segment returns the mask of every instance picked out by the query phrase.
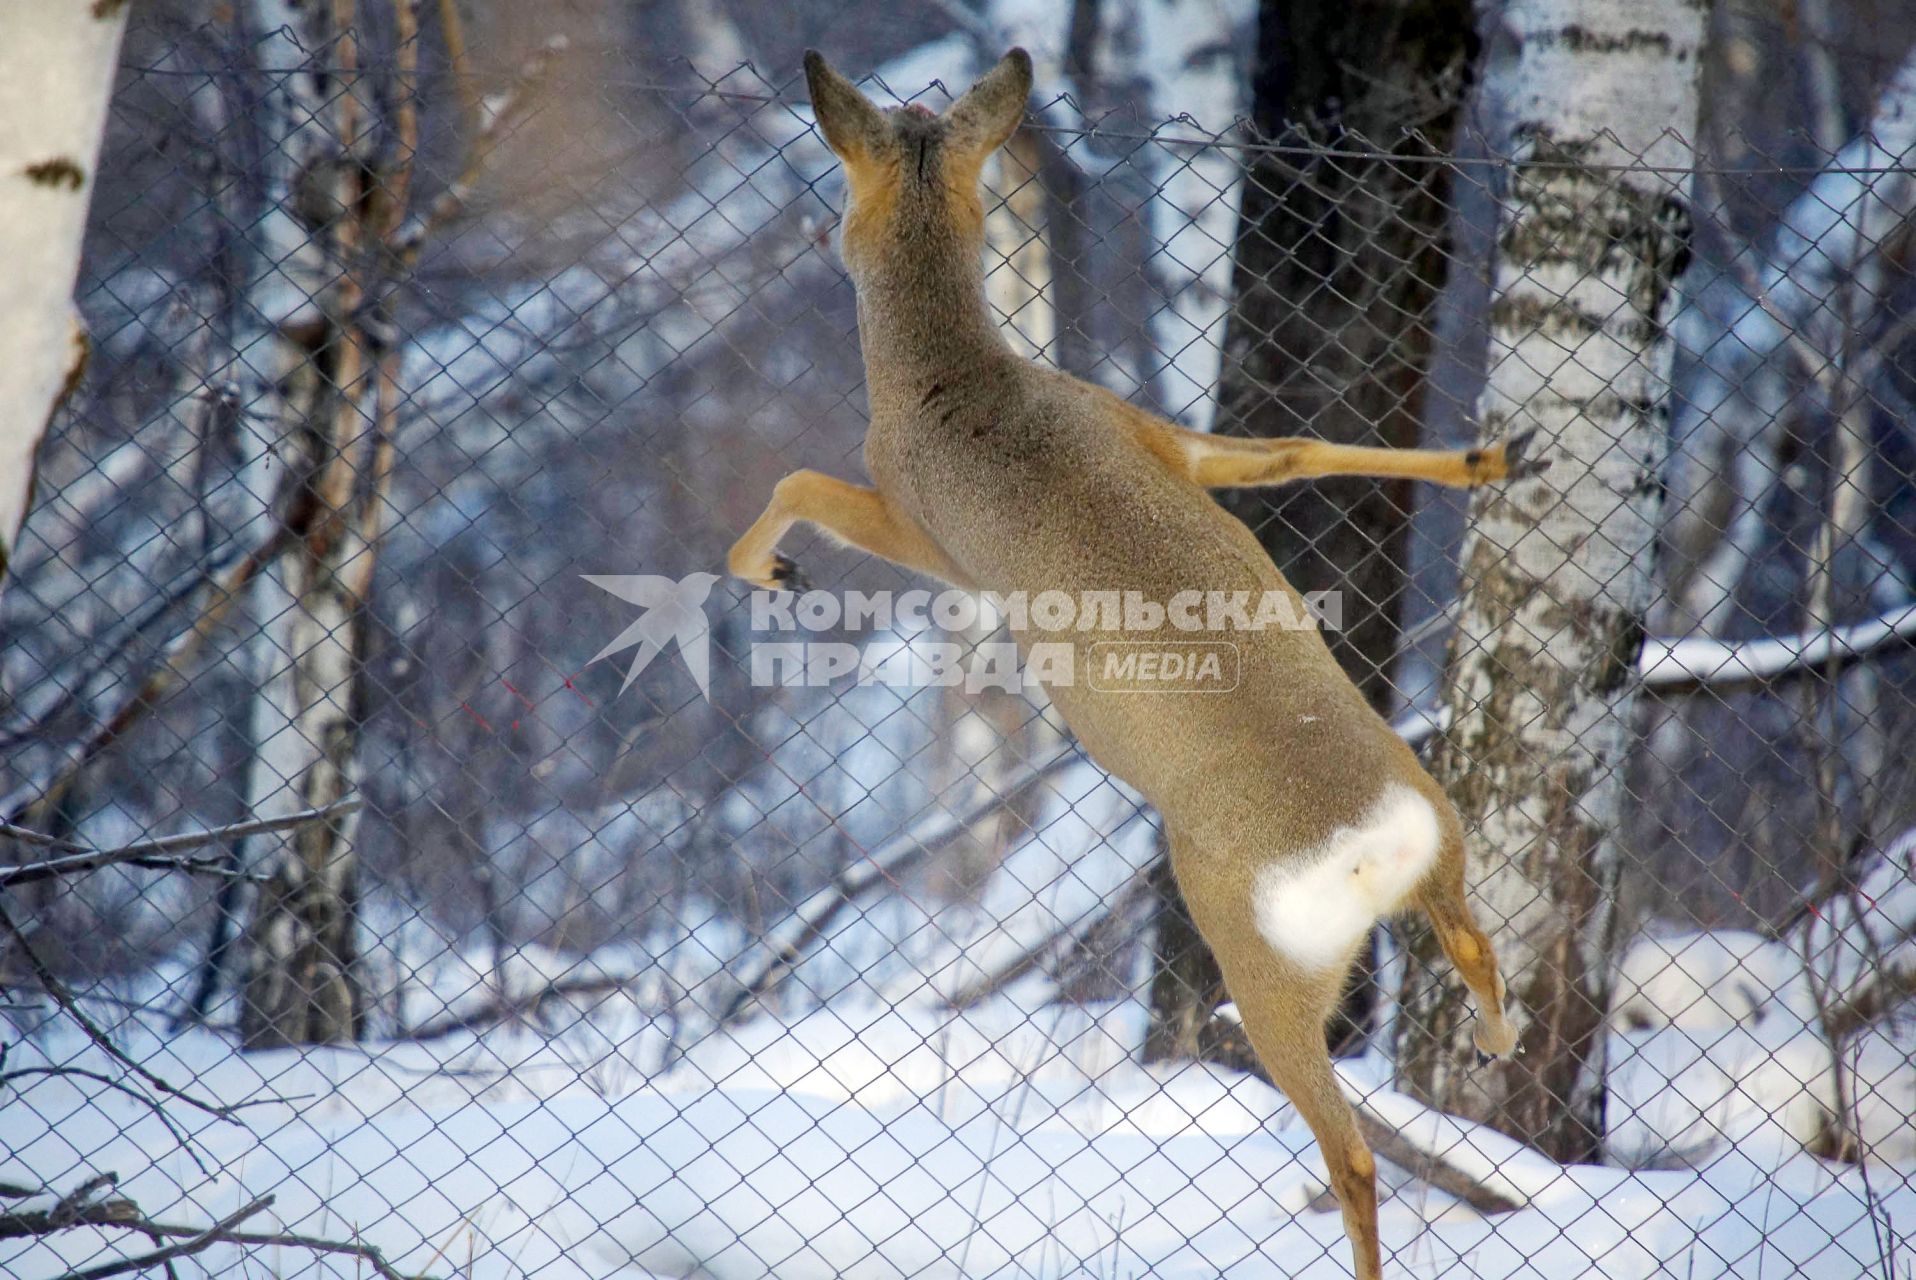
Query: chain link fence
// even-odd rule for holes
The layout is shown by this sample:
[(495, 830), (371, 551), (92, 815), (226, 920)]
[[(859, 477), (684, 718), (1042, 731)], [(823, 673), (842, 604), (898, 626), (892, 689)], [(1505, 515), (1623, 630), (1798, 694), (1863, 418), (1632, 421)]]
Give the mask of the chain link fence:
[[(853, 296), (828, 242), (844, 190), (792, 76), (641, 71), (594, 47), (531, 44), (517, 63), (471, 61), (402, 5), (355, 44), (266, 29), (136, 24), (108, 138), (81, 299), (95, 343), (87, 384), (55, 421), (0, 616), (1, 871), (0, 1266), (11, 1274), (1251, 1277), (1346, 1274), (1347, 1245), (1308, 1130), (1258, 1074), (1168, 879), (1153, 813), (1078, 752), (1040, 692), (978, 671), (1002, 631), (939, 603), (906, 572), (800, 533), (784, 544), (821, 594), (783, 600), (714, 575), (781, 475), (802, 466), (856, 479), (865, 423)], [(1512, 1118), (1446, 1116), (1404, 1078), (1430, 997), (1409, 936), (1381, 929), (1330, 1034), (1379, 1156), (1386, 1270), (1413, 1276), (1906, 1276), (1916, 1264), (1912, 762), (1916, 435), (1911, 224), (1916, 74), (1900, 70), (1854, 141), (1717, 137), (1699, 150), (1688, 266), (1663, 314), (1675, 353), (1656, 575), (1613, 834), (1617, 858), (1581, 1056), (1600, 1129), (1569, 1163)], [(1494, 349), (1490, 260), (1513, 162), (1465, 125), (1383, 139), (1093, 123), (1047, 100), (988, 172), (989, 298), (1012, 345), (1189, 426), (1467, 449)], [(1224, 496), (1305, 590), (1339, 593), (1335, 649), (1377, 707), (1423, 747), (1443, 740), (1467, 494), (1352, 479)], [(866, 88), (942, 108), (950, 96), (909, 58)]]

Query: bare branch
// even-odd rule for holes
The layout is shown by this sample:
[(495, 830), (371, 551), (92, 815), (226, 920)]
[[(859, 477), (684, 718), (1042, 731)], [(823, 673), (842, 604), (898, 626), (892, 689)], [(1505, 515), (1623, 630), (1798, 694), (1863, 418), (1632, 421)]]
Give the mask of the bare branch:
[(239, 1126), (235, 1113), (243, 1108), (260, 1102), (223, 1105), (207, 1101), (173, 1085), (122, 1051), (100, 1027), (80, 1009), (75, 998), (35, 949), (6, 906), (7, 895), (0, 893), (0, 929), (16, 944), (45, 991), (82, 1030), (92, 1042), (112, 1059), (150, 1087), (165, 1095), (174, 1097), (219, 1120)]
[(941, 808), (927, 820), (901, 833), (836, 876), (831, 884), (801, 903), (786, 921), (789, 936), (769, 943), (772, 954), (752, 977), (743, 980), (717, 1019), (720, 1027), (737, 1021), (753, 1003), (767, 995), (794, 970), (804, 954), (843, 912), (866, 894), (885, 885), (979, 823), (1012, 806), (1059, 771), (1083, 758), (1074, 750), (1068, 750), (1041, 765), (1027, 767), (1000, 790), (987, 795), (954, 815)]
[[(190, 1136), (157, 1099), (132, 1087), (125, 1082), (85, 1068), (69, 1066), (35, 1066), (15, 1069), (0, 1074), (0, 1085), (43, 1076), (75, 1077), (90, 1080), (123, 1094), (149, 1109), (172, 1136), (178, 1145), (189, 1154), (203, 1174), (210, 1176), (211, 1172), (191, 1144)], [(0, 1227), (0, 1237), (5, 1235), (4, 1227)]]
[(67, 856), (0, 869), (0, 890), (52, 878), (123, 864), (210, 874), (230, 874), (253, 880), (259, 877), (208, 862), (166, 856), (182, 851), (252, 835), (284, 830), (357, 811), (363, 802), (356, 797), (317, 809), (154, 839), (112, 850), (98, 850), (0, 821), (0, 836), (27, 844), (61, 850)]
[(58, 1280), (97, 1280), (131, 1271), (142, 1271), (176, 1258), (200, 1253), (213, 1245), (231, 1240), (238, 1224), (268, 1208), (275, 1198), (271, 1194), (255, 1199), (209, 1228), (197, 1231), (148, 1223), (137, 1217), (125, 1222), (114, 1222), (109, 1225), (130, 1226), (154, 1235), (184, 1235), (178, 1243), (141, 1255), (66, 1273)]
[[(1444, 1153), (1419, 1146), (1404, 1134), (1398, 1126), (1380, 1116), (1363, 1097), (1345, 1088), (1346, 1096), (1353, 1109), (1362, 1138), (1376, 1156), (1484, 1213), (1504, 1213), (1524, 1207), (1523, 1201), (1483, 1181), (1448, 1158)], [(1222, 1033), (1199, 1037), (1208, 1048), (1202, 1056), (1221, 1065), (1246, 1072), (1275, 1088), (1274, 1082), (1254, 1054), (1240, 1024), (1230, 1017), (1213, 1015), (1213, 1026)]]
[(449, 186), (435, 198), (425, 212), (412, 218), (392, 239), (391, 248), (403, 263), (414, 259), (432, 235), (462, 215), (498, 143), (523, 116), (531, 93), (569, 43), (563, 35), (555, 35), (521, 65), (509, 86), (477, 103), (480, 120), (461, 172)]
[(376, 220), (375, 231), (382, 241), (389, 241), (402, 224), (409, 198), (419, 145), (418, 80), (419, 27), (418, 10), (421, 0), (392, 0), (395, 27), (394, 82), (394, 144), (392, 157), (380, 175), (379, 186), (386, 204), (382, 217)]
[(478, 109), (473, 78), (466, 50), (462, 23), (457, 8), (457, 0), (438, 0), (438, 10), (442, 39), (446, 47), (455, 85), (461, 121), (468, 128), (476, 129)]
[(71, 754), (51, 780), (2, 815), (0, 819), (17, 825), (49, 810), (66, 792), (87, 766), (126, 732), (135, 722), (184, 682), (194, 659), (254, 578), (278, 557), (278, 553), (309, 523), (303, 512), (310, 503), (300, 502), (300, 509), (281, 522), (273, 535), (220, 578), (209, 572), (201, 582), (209, 592), (191, 626), (166, 647), (156, 665), (133, 684), (133, 692)]
[(1151, 889), (1151, 868), (1137, 869), (1116, 891), (1108, 896), (1104, 908), (1086, 919), (1063, 925), (1021, 952), (1009, 962), (949, 995), (944, 1002), (950, 1009), (963, 1010), (976, 1006), (1031, 973), (1047, 968), (1086, 945), (1101, 930), (1111, 929), (1113, 921), (1121, 920), (1135, 899)]

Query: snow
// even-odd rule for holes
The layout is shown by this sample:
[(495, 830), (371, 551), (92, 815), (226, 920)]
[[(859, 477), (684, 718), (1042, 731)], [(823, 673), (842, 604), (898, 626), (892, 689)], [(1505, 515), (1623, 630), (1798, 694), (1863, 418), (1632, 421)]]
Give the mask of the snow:
[[(521, 1025), (375, 1049), (239, 1055), (213, 1031), (169, 1035), (131, 1020), (119, 1029), (125, 1047), (159, 1073), (228, 1104), (277, 1094), (298, 1099), (247, 1110), (243, 1129), (169, 1102), (166, 1113), (191, 1134), (205, 1173), (145, 1108), (90, 1081), (35, 1077), (0, 1101), (1, 1180), (68, 1189), (91, 1171), (119, 1170), (124, 1191), (156, 1218), (201, 1223), (267, 1191), (279, 1197), (261, 1224), (378, 1243), (402, 1270), (469, 1275), (776, 1277), (1010, 1276), (1331, 1277), (1349, 1274), (1340, 1215), (1309, 1208), (1324, 1179), (1310, 1136), (1276, 1092), (1250, 1078), (1214, 1067), (1139, 1065), (1146, 1011), (1131, 1000), (1084, 1008), (1044, 1003), (1032, 986), (955, 1013), (921, 987), (917, 999), (851, 995), (793, 1017), (764, 1016), (702, 1035), (667, 1070), (656, 1067), (662, 1033), (632, 994), (598, 998), (550, 1036)], [(1876, 1222), (1858, 1169), (1818, 1161), (1752, 1130), (1743, 1143), (1684, 1168), (1560, 1167), (1499, 1134), (1432, 1112), (1381, 1085), (1388, 1068), (1373, 1058), (1346, 1065), (1345, 1083), (1407, 1136), (1526, 1203), (1520, 1211), (1488, 1218), (1387, 1168), (1380, 1226), (1397, 1274), (1501, 1277), (1859, 1277), (1880, 1274), (1882, 1220), (1909, 1222), (1916, 1206), (1903, 1164), (1875, 1163)], [(0, 1242), (0, 1272), (31, 1280), (143, 1245), (84, 1228), (44, 1240)], [(16, 1046), (8, 1067), (50, 1062), (116, 1070), (57, 1017)], [(313, 1262), (289, 1249), (262, 1256), (274, 1274), (364, 1274), (349, 1257)], [(525, 954), (513, 984), (576, 974), (557, 953)], [(183, 1276), (232, 1268), (235, 1252), (226, 1246), (181, 1264)], [(1700, 1115), (1721, 1100), (1698, 1094), (1691, 1106)], [(447, 987), (474, 979), (447, 966)]]
[[(1630, 1164), (1694, 1159), (1731, 1152), (1761, 1168), (1778, 1168), (1824, 1139), (1836, 1109), (1839, 1064), (1820, 1023), (1813, 985), (1801, 954), (1789, 944), (1744, 931), (1725, 930), (1639, 937), (1624, 953), (1612, 1007), (1606, 1119), (1610, 1154)], [(1871, 1028), (1844, 1045), (1841, 1069), (1855, 1105), (1855, 1134), (1876, 1159), (1916, 1162), (1916, 1134), (1910, 1123), (1916, 1108), (1916, 1077), (1907, 1030), (1892, 1021), (1888, 1028)], [(1902, 854), (1881, 864), (1893, 871), (1908, 855), (1901, 841)]]

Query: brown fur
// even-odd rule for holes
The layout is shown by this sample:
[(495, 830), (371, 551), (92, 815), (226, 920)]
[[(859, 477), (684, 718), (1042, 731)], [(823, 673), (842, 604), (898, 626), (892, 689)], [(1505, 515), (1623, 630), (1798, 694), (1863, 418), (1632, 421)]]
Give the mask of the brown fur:
[[(731, 550), (730, 571), (762, 587), (787, 586), (793, 571), (775, 548), (792, 523), (807, 521), (846, 543), (963, 587), (1007, 593), (1136, 591), (1160, 603), (1185, 590), (1284, 592), (1301, 617), (1302, 603), (1247, 528), (1208, 498), (1203, 486), (1266, 484), (1333, 474), (1391, 475), (1468, 486), (1522, 473), (1521, 441), (1467, 453), (1356, 448), (1305, 439), (1229, 440), (1184, 430), (1089, 384), (1020, 359), (1003, 342), (985, 304), (978, 177), (986, 158), (1019, 124), (1030, 89), (1030, 59), (1016, 49), (944, 115), (879, 110), (813, 53), (805, 65), (820, 125), (850, 175), (842, 254), (855, 281), (872, 413), (865, 453), (872, 489), (802, 471), (785, 478), (763, 515)], [(1373, 1162), (1333, 1075), (1323, 1035), (1351, 962), (1311, 969), (1267, 942), (1253, 919), (1253, 885), (1261, 869), (1307, 861), (1341, 829), (1359, 824), (1393, 783), (1427, 798), (1437, 816), (1440, 850), (1413, 895), (1480, 1004), (1479, 1046), (1495, 1054), (1514, 1048), (1494, 956), (1464, 900), (1462, 824), (1437, 785), (1341, 670), (1316, 629), (1232, 632), (1242, 667), (1235, 692), (1210, 696), (1099, 692), (1083, 681), (1050, 692), (1087, 752), (1139, 790), (1166, 820), (1174, 871), (1201, 932), (1215, 951), (1258, 1056), (1317, 1136), (1364, 1280), (1380, 1275)], [(1096, 632), (1018, 638), (1071, 639), (1085, 659)], [(1158, 636), (1127, 631), (1124, 640), (1190, 640), (1167, 625)]]

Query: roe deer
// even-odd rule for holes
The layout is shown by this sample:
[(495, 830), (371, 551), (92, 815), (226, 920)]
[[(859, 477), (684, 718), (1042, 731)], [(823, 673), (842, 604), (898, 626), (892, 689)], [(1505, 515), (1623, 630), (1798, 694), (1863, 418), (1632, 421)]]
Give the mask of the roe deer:
[[(1031, 59), (1016, 48), (941, 116), (916, 105), (882, 111), (812, 51), (804, 62), (817, 122), (849, 179), (841, 255), (855, 285), (871, 412), (865, 452), (872, 488), (801, 470), (778, 482), (768, 508), (729, 551), (730, 573), (762, 588), (792, 588), (802, 580), (776, 546), (793, 524), (807, 521), (838, 541), (964, 588), (1004, 594), (1134, 592), (1156, 603), (1189, 591), (1278, 596), (1302, 617), (1302, 602), (1246, 527), (1207, 496), (1206, 487), (1264, 485), (1333, 474), (1409, 477), (1462, 487), (1534, 472), (1517, 437), (1486, 449), (1455, 452), (1342, 446), (1306, 439), (1225, 439), (1179, 428), (1101, 388), (1018, 357), (1000, 336), (985, 299), (980, 169), (1021, 123), (1031, 86)], [(1048, 690), (1086, 752), (1136, 789), (1162, 814), (1176, 879), (1221, 969), (1260, 1060), (1315, 1134), (1341, 1206), (1360, 1278), (1380, 1276), (1374, 1162), (1335, 1079), (1324, 1032), (1360, 943), (1378, 918), (1414, 904), (1425, 913), (1479, 1006), (1478, 1049), (1501, 1057), (1516, 1046), (1494, 954), (1466, 904), (1461, 820), (1434, 780), (1341, 670), (1315, 626), (1235, 631), (1236, 687), (1210, 696), (1093, 687), (1082, 678)], [(1161, 618), (1155, 629), (1125, 631), (1124, 640), (1183, 645), (1192, 635)], [(1072, 632), (1072, 655), (1083, 669), (1096, 635)], [(1040, 638), (1013, 618), (1021, 646)]]

